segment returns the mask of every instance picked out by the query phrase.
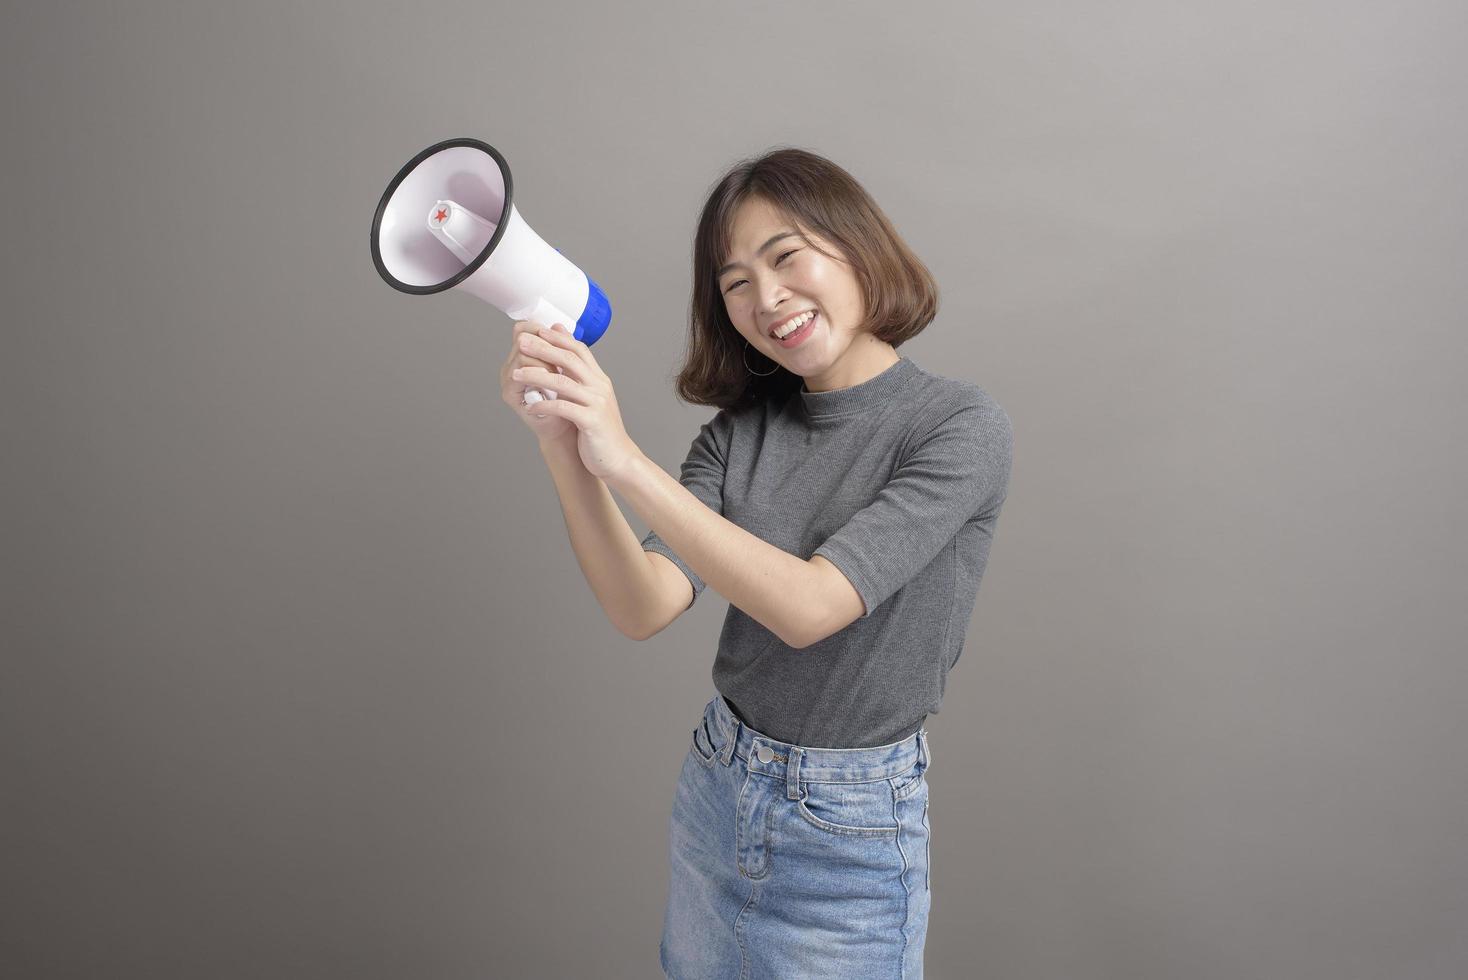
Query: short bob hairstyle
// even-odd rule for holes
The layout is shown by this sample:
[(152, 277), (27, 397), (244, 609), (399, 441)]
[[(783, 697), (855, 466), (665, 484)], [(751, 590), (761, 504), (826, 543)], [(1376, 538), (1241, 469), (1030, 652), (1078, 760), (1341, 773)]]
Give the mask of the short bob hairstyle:
[(760, 354), (747, 363), (747, 343), (729, 319), (715, 272), (728, 260), (734, 214), (749, 197), (762, 198), (783, 214), (803, 236), (813, 231), (843, 252), (832, 259), (850, 263), (860, 286), (866, 316), (856, 331), (872, 334), (896, 347), (922, 331), (937, 314), (938, 290), (934, 278), (922, 261), (911, 251), (867, 192), (845, 169), (818, 155), (799, 148), (781, 148), (740, 161), (717, 182), (704, 205), (695, 235), (689, 345), (685, 362), (675, 381), (676, 397), (688, 403), (738, 409), (770, 399), (783, 400), (802, 387), (803, 379)]

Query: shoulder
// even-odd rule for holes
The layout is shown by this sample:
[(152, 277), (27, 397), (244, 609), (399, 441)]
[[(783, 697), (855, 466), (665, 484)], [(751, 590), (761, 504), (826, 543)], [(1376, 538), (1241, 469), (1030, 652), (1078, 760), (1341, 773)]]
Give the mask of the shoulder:
[(919, 434), (951, 430), (966, 430), (983, 434), (990, 440), (1008, 441), (1012, 439), (1012, 423), (1006, 411), (994, 397), (979, 384), (966, 379), (948, 377), (918, 368), (906, 393), (913, 403), (913, 416), (920, 419)]
[(759, 403), (751, 405), (720, 408), (701, 425), (694, 441), (712, 449), (723, 457), (736, 440), (746, 442), (752, 438), (758, 438), (758, 433), (766, 427), (765, 417), (769, 414), (768, 407)]

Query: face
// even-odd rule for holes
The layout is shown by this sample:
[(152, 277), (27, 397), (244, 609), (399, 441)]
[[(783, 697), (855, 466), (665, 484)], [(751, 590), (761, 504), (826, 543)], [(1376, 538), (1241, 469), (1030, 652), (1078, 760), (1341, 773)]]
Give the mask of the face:
[[(842, 258), (831, 259), (811, 246), (812, 242), (831, 255), (842, 256), (839, 247), (816, 235), (803, 236), (796, 225), (762, 198), (747, 198), (733, 216), (730, 265), (718, 273), (717, 282), (730, 321), (754, 349), (804, 379), (807, 390), (822, 391), (851, 386), (874, 376), (897, 359), (893, 347), (867, 334), (855, 333), (865, 311), (860, 288), (851, 265)], [(770, 333), (777, 324), (811, 310), (816, 316), (782, 341)], [(751, 357), (756, 371), (768, 370), (767, 363)]]

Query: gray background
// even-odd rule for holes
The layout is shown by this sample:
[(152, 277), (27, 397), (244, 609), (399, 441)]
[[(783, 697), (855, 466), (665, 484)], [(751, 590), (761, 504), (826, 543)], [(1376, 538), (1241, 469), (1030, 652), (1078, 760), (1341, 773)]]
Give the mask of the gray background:
[(709, 410), (677, 403), (670, 384), (684, 344), (693, 224), (710, 183), (739, 157), (790, 144), (827, 154), (863, 181), (943, 286), (941, 315), (904, 353), (930, 369), (982, 384), (1016, 422), (1014, 480), (964, 652), (931, 729), (934, 888), (928, 975), (1010, 979), (1461, 978), (1468, 970), (1468, 814), (1464, 418), (1466, 16), (1458, 3), (894, 5), (890, 3), (36, 4), (6, 15), (0, 53), (4, 90), (3, 662), (0, 971), (14, 977), (656, 977), (671, 790), (703, 703), (725, 602), (712, 592), (652, 642), (631, 643), (609, 626), (580, 574), (533, 437), (498, 399), (510, 321), (462, 294), (408, 298), (381, 282), (368, 259), (369, 218), (388, 179), (416, 151), (447, 136), (479, 136), (506, 153), (526, 220), (606, 286), (617, 316), (594, 355), (615, 382), (629, 433), (672, 473)]

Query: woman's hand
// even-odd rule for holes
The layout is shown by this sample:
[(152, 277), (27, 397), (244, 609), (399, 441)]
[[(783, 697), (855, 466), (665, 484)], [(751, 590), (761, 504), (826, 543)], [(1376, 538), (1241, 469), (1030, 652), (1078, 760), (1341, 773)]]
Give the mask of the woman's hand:
[(555, 390), (557, 397), (532, 404), (526, 411), (573, 425), (577, 431), (578, 453), (588, 472), (606, 481), (632, 464), (641, 452), (625, 431), (615, 393), (609, 377), (600, 369), (586, 344), (573, 338), (561, 324), (551, 328), (541, 327), (538, 332), (528, 330), (519, 334), (517, 340), (521, 352), (559, 369), (560, 373), (537, 366), (518, 367), (511, 371), (511, 381), (539, 388)]
[(576, 439), (577, 429), (568, 419), (540, 413), (537, 407), (543, 401), (526, 406), (524, 397), (527, 387), (544, 387), (517, 381), (511, 376), (514, 370), (528, 365), (549, 369), (553, 367), (550, 363), (527, 355), (519, 344), (519, 337), (544, 329), (541, 324), (529, 321), (517, 321), (513, 326), (511, 350), (500, 370), (502, 398), (530, 428), (542, 445)]

